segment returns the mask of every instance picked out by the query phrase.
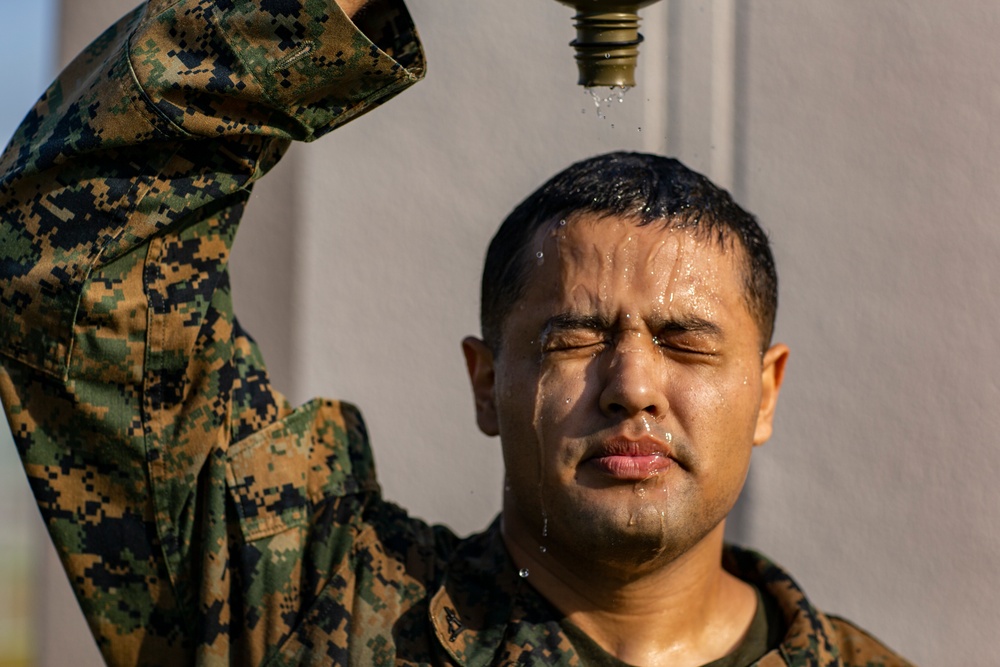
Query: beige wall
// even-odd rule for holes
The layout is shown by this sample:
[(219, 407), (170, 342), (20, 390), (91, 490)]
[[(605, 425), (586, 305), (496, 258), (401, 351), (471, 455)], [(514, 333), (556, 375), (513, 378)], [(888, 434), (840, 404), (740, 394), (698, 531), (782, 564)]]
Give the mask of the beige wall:
[[(736, 535), (789, 567), (821, 607), (850, 616), (923, 665), (987, 665), (995, 661), (985, 641), (1000, 624), (994, 596), (999, 590), (1000, 512), (998, 427), (1000, 228), (991, 212), (1000, 207), (996, 168), (1000, 7), (990, 2), (761, 2), (669, 0), (647, 10), (639, 86), (601, 122), (575, 80), (570, 11), (550, 0), (409, 0), (430, 56), (430, 78), (400, 99), (311, 147), (299, 147), (257, 191), (233, 259), (234, 291), (244, 324), (258, 336), (278, 383), (297, 401), (316, 394), (349, 398), (364, 408), (386, 494), (418, 515), (468, 532), (487, 524), (499, 506), (502, 473), (498, 444), (476, 432), (458, 346), (461, 336), (477, 331), (478, 276), (485, 246), (498, 221), (534, 186), (573, 160), (618, 147), (670, 152), (731, 188), (773, 235), (782, 283), (778, 336), (794, 350), (775, 436), (757, 455)], [(65, 51), (75, 50), (131, 3), (109, 0), (64, 1)], [(87, 664), (83, 643), (60, 618), (44, 664)], [(50, 617), (67, 608), (55, 591), (47, 598)]]

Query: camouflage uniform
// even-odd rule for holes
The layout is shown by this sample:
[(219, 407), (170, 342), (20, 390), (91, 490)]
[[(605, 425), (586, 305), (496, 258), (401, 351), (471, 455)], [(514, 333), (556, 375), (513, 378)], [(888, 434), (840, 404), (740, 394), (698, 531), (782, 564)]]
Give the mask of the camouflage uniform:
[[(365, 19), (363, 35), (330, 0), (152, 0), (109, 29), (67, 68), (28, 115), (2, 158), (0, 189), (0, 395), (35, 496), (101, 650), (111, 665), (543, 664), (570, 665), (578, 662), (551, 607), (515, 574), (495, 527), (462, 541), (445, 528), (428, 526), (381, 499), (361, 417), (349, 404), (318, 400), (293, 410), (270, 385), (258, 349), (233, 316), (226, 266), (233, 236), (253, 183), (275, 164), (292, 140), (313, 140), (379, 104), (423, 76), (424, 57), (406, 9), (397, 0)], [(897, 665), (900, 660), (848, 624), (818, 614), (784, 573), (755, 554), (730, 550), (730, 566), (778, 598), (790, 624), (788, 639), (761, 665)]]

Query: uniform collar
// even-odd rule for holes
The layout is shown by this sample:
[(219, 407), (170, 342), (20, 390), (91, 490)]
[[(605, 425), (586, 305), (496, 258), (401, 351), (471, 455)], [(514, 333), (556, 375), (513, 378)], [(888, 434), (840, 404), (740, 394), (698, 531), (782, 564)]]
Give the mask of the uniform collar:
[(785, 636), (778, 648), (768, 653), (758, 663), (758, 667), (769, 667), (788, 664), (797, 667), (843, 667), (843, 662), (835, 642), (837, 634), (829, 618), (813, 606), (802, 590), (787, 572), (759, 553), (728, 544), (724, 550), (723, 565), (728, 571), (741, 579), (757, 586), (762, 592), (775, 600), (782, 613), (786, 628)]
[[(430, 619), (440, 645), (458, 664), (467, 667), (510, 664), (578, 665), (576, 654), (560, 626), (561, 614), (519, 576), (502, 541), (498, 518), (486, 531), (463, 540), (450, 558), (440, 587), (432, 599), (429, 608)], [(759, 587), (763, 593), (775, 599), (783, 614), (787, 630), (781, 645), (758, 661), (759, 667), (775, 667), (788, 664), (798, 667), (843, 667), (839, 652), (833, 641), (836, 635), (828, 618), (813, 606), (791, 576), (759, 553), (727, 545), (722, 559), (726, 569), (742, 579)]]
[(431, 601), (429, 612), (438, 640), (447, 653), (460, 665), (467, 667), (513, 664), (567, 665), (578, 664), (573, 648), (559, 626), (560, 613), (519, 576), (501, 539), (499, 517), (486, 531), (462, 541), (450, 559), (441, 586)]

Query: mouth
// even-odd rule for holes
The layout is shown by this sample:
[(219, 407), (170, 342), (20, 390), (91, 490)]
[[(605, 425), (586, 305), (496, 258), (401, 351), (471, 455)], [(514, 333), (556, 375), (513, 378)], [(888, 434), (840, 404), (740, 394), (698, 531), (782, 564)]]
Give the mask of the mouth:
[(621, 437), (603, 441), (594, 453), (584, 461), (584, 464), (613, 479), (621, 481), (641, 481), (664, 472), (676, 463), (667, 444), (655, 438), (645, 437), (634, 439)]

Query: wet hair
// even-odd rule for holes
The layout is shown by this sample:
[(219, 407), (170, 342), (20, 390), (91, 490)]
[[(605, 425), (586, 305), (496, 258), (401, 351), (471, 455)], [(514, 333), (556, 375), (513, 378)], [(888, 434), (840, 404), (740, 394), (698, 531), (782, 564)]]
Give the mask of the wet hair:
[(516, 207), (503, 222), (489, 245), (481, 285), (481, 324), (483, 337), (495, 354), (499, 353), (503, 323), (525, 290), (533, 262), (529, 262), (529, 249), (538, 230), (548, 224), (582, 214), (631, 219), (640, 227), (660, 220), (666, 229), (690, 229), (701, 238), (715, 242), (722, 248), (732, 247), (734, 239), (742, 246), (744, 291), (748, 310), (758, 325), (763, 351), (770, 345), (777, 305), (777, 274), (767, 237), (753, 216), (734, 202), (730, 194), (674, 159), (650, 154), (615, 152), (594, 157), (575, 163), (549, 180)]

